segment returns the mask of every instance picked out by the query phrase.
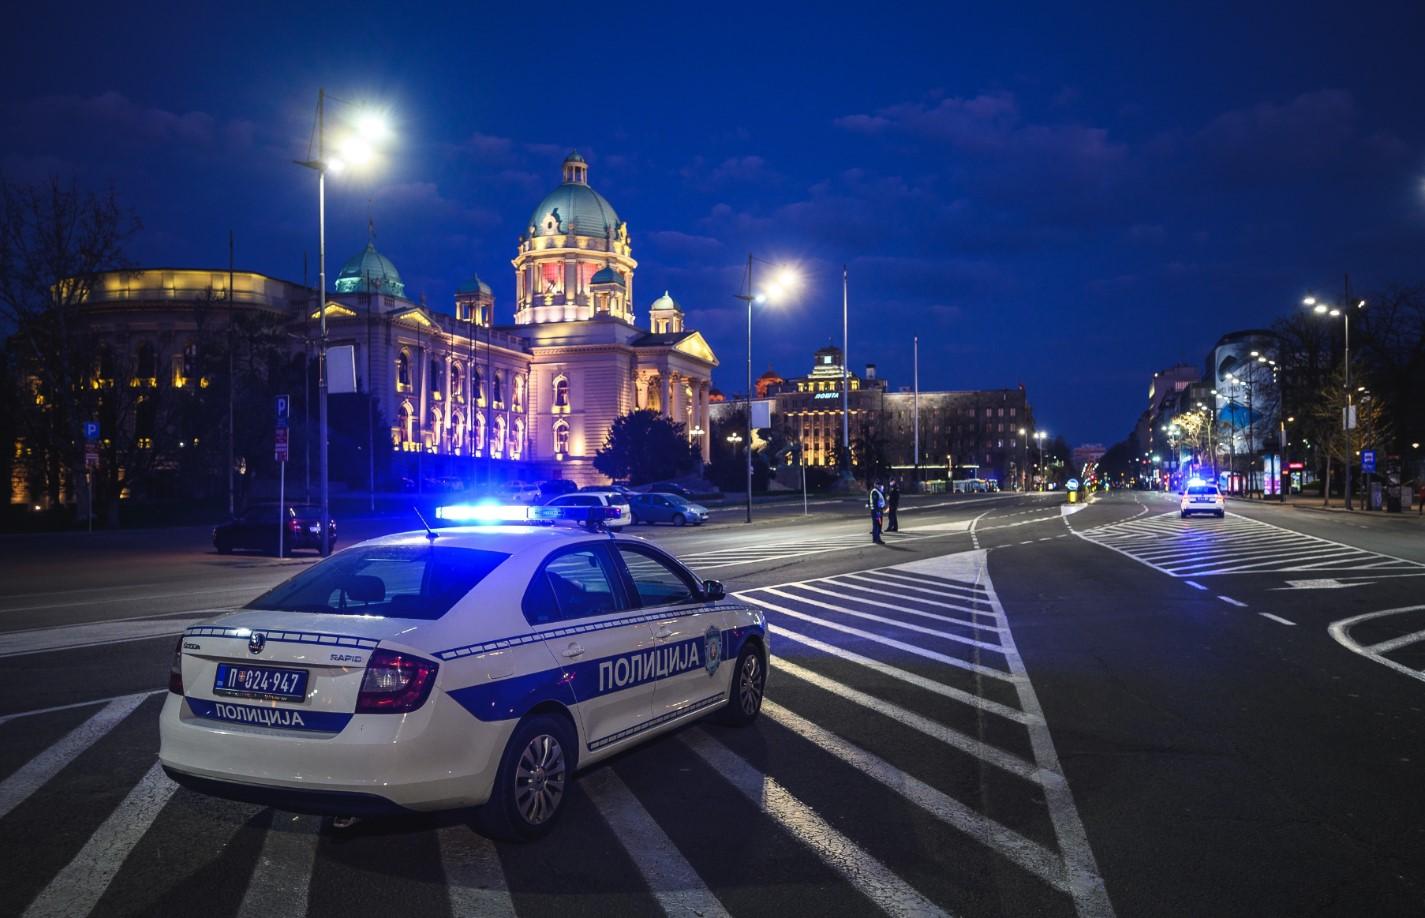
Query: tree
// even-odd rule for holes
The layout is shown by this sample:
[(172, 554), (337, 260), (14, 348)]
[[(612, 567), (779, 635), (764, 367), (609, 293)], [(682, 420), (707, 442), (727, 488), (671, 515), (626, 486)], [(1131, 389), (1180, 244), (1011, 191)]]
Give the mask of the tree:
[[(1350, 402), (1355, 409), (1356, 425), (1352, 430), (1342, 429), (1348, 400), (1343, 369), (1332, 376), (1324, 390), (1318, 395), (1312, 414), (1322, 432), (1320, 441), (1329, 459), (1341, 464), (1356, 464), (1360, 449), (1369, 449), (1389, 442), (1392, 433), (1386, 403), (1375, 393), (1351, 393)], [(1367, 388), (1363, 379), (1353, 376), (1352, 383)], [(1329, 466), (1327, 472), (1327, 486), (1323, 495), (1329, 500)]]
[(613, 479), (626, 480), (636, 485), (679, 476), (694, 467), (696, 460), (695, 448), (688, 440), (683, 424), (674, 422), (655, 411), (644, 409), (619, 417), (611, 426), (604, 443), (595, 455), (594, 468)]
[(139, 226), (137, 219), (120, 206), (114, 193), (92, 194), (52, 177), (48, 182), (23, 186), (0, 180), (0, 323), (13, 333), (15, 369), (28, 383), (19, 430), (32, 454), (40, 457), (41, 487), (52, 505), (58, 504), (62, 491), (73, 493), (74, 474), (82, 458), (80, 451), (82, 415), (80, 401), (84, 383), (92, 368), (88, 358), (93, 350), (82, 343), (83, 325), (79, 314), (100, 274), (123, 266), (123, 246)]

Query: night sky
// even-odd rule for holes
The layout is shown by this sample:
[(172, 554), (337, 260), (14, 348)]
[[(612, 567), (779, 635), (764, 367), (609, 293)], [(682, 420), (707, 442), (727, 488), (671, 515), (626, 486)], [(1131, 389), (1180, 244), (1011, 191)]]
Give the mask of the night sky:
[(226, 266), (228, 229), (237, 235), (237, 267), (301, 281), (304, 252), (316, 263), (315, 176), (290, 162), (305, 155), (318, 89), (391, 108), (400, 141), (372, 173), (328, 184), (328, 271), (365, 245), (368, 213), (412, 296), (448, 312), (454, 288), (476, 271), (494, 286), (501, 322), (512, 319), (514, 243), (572, 147), (590, 160), (590, 180), (630, 225), (638, 316), (667, 287), (721, 357), (715, 384), (739, 392), (745, 355), (739, 291), (747, 253), (800, 265), (809, 282), (795, 299), (756, 315), (753, 368), (803, 374), (816, 347), (840, 335), (840, 265), (851, 268), (852, 367), (875, 361), (893, 387), (910, 384), (912, 335), (920, 334), (923, 389), (1027, 386), (1042, 428), (1075, 442), (1119, 440), (1144, 405), (1151, 371), (1182, 360), (1195, 364), (1223, 331), (1268, 324), (1310, 292), (1337, 292), (1347, 270), (1357, 291), (1425, 281), (1425, 19), (1421, 3), (1232, 5), (1042, 4), (772, 4), (487, 4), (340, 6), (309, 13), (305, 4), (41, 5), (12, 7), (1, 35), (0, 170), (12, 180), (71, 175), (89, 187), (112, 185), (145, 226), (127, 251), (140, 266)]

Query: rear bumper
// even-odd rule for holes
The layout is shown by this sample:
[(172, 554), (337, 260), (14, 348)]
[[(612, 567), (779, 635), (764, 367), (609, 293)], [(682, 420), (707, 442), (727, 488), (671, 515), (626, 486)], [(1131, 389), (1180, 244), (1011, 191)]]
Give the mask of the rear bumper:
[(212, 797), (267, 806), (288, 812), (332, 816), (361, 816), (394, 815), (413, 811), (383, 797), (374, 794), (289, 788), (273, 786), (247, 784), (201, 777), (164, 765), (164, 771), (174, 782), (184, 787)]

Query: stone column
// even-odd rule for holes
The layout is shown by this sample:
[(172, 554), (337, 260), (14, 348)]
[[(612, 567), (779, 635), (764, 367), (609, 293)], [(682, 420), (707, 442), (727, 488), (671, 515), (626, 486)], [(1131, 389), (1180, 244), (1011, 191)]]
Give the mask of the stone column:
[(710, 453), (711, 433), (709, 396), (710, 392), (710, 382), (704, 380), (699, 387), (700, 399), (700, 419), (699, 424), (704, 432), (701, 445), (702, 454), (704, 462), (710, 462)]
[(660, 409), (666, 417), (675, 417), (672, 413), (672, 391), (671, 380), (673, 374), (665, 372), (660, 375), (661, 394), (661, 402)]

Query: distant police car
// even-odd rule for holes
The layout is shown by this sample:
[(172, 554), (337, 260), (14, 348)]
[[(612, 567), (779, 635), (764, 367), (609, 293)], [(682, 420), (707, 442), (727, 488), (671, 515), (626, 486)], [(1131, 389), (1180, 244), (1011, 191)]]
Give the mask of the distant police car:
[(1195, 478), (1188, 483), (1180, 497), (1180, 516), (1184, 519), (1195, 513), (1210, 513), (1221, 519), (1225, 516), (1225, 501), (1219, 488), (1215, 485)]
[[(717, 581), (701, 582), (672, 557), (645, 541), (560, 525), (516, 523), (394, 535), (358, 544), (305, 570), (235, 612), (186, 629), (175, 651), (161, 727), (160, 761), (173, 780), (203, 792), (303, 812), (351, 815), (480, 806), (489, 831), (506, 837), (533, 838), (547, 831), (561, 812), (573, 771), (709, 712), (732, 724), (748, 724), (759, 714), (767, 671), (768, 637), (761, 611), (727, 599)], [(446, 520), (489, 522), (608, 515), (609, 508), (440, 508)]]

